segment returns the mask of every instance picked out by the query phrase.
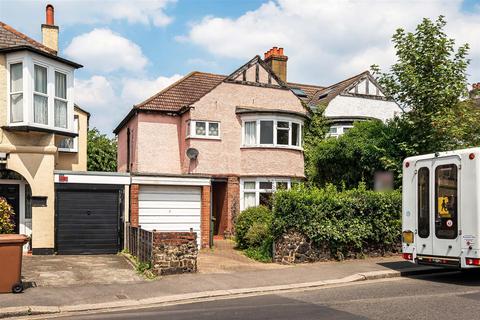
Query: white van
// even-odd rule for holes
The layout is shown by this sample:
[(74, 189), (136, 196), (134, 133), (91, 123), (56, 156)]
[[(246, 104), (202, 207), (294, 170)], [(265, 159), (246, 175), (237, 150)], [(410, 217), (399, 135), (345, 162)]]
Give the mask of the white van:
[(447, 266), (459, 268), (471, 268), (480, 267), (480, 148), (467, 149), (417, 156), (405, 159), (403, 163), (402, 242), (403, 258), (414, 263)]

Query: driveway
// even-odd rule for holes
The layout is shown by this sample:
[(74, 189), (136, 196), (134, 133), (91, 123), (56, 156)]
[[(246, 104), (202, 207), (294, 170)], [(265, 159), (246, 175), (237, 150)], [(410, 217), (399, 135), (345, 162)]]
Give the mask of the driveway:
[(36, 287), (53, 286), (61, 287), (66, 286), (92, 284), (106, 284), (138, 282), (144, 281), (122, 255), (55, 255), (53, 256), (24, 256), (23, 260), (22, 279), (28, 288), (30, 286)]

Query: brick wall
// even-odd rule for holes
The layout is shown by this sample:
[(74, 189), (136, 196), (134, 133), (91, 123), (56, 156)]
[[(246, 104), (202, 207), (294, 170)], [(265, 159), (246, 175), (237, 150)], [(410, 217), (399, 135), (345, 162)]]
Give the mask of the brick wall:
[(226, 235), (234, 235), (234, 222), (236, 218), (240, 212), (240, 197), (239, 178), (235, 176), (230, 176), (232, 177), (228, 177), (227, 185), (227, 189), (228, 217)]
[(210, 247), (210, 242), (211, 220), (211, 186), (202, 186), (201, 197), (201, 247), (206, 248)]
[(130, 187), (130, 223), (132, 227), (138, 227), (139, 225), (139, 205), (138, 201), (139, 191), (139, 185), (137, 184), (132, 184)]
[(165, 275), (197, 272), (197, 259), (198, 253), (197, 240), (197, 236), (195, 232), (160, 232), (153, 232), (152, 249), (152, 270), (157, 275)]

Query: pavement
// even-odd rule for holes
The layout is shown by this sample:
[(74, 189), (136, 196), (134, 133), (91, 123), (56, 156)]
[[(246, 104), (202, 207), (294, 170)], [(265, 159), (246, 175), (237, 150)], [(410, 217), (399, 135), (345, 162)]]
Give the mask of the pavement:
[[(480, 298), (480, 273), (466, 273), (452, 271), (447, 273), (441, 273), (367, 281), (294, 292), (280, 292), (273, 294), (206, 301), (177, 305), (109, 312), (94, 312), (80, 315), (70, 314), (68, 319), (77, 320), (94, 320), (110, 319), (123, 320), (135, 318), (150, 320), (173, 319), (177, 320), (190, 319), (208, 320), (223, 319), (270, 319), (279, 320), (302, 319), (320, 319), (355, 320), (359, 319), (382, 320), (405, 319), (427, 320), (478, 319), (480, 308), (478, 302)], [(58, 319), (67, 319), (61, 315)]]
[[(402, 260), (398, 257), (366, 259), (337, 262), (327, 262), (289, 266), (259, 263), (252, 261), (244, 262), (238, 270), (234, 270), (235, 258), (225, 259), (216, 272), (213, 268), (211, 273), (201, 273), (166, 276), (150, 281), (132, 278), (126, 283), (113, 282), (79, 283), (70, 285), (40, 286), (29, 288), (19, 295), (7, 294), (0, 295), (0, 318), (11, 316), (33, 314), (54, 314), (93, 310), (112, 310), (118, 308), (135, 308), (170, 303), (182, 303), (203, 299), (238, 296), (246, 294), (262, 294), (292, 290), (317, 288), (331, 285), (383, 278), (398, 277), (402, 275), (434, 272), (442, 269), (416, 266)], [(207, 269), (209, 259), (202, 252), (203, 265)], [(96, 256), (82, 257), (94, 261)], [(215, 259), (220, 259), (213, 253), (209, 253)], [(117, 259), (123, 259), (123, 256), (111, 256)], [(62, 262), (57, 260), (57, 265), (62, 266)], [(114, 267), (108, 272), (115, 273)], [(95, 267), (88, 269), (95, 272)], [(198, 266), (202, 270), (202, 262)]]

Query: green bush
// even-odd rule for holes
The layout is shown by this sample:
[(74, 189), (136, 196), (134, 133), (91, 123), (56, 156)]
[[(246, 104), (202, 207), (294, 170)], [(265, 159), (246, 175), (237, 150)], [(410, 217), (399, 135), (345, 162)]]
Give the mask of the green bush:
[(274, 195), (273, 228), (273, 236), (277, 237), (290, 230), (296, 230), (304, 234), (319, 246), (325, 246), (330, 249), (332, 256), (340, 257), (353, 252), (359, 253), (373, 249), (378, 250), (391, 251), (395, 249), (400, 241), (401, 227), (401, 195), (399, 191), (383, 192), (375, 192), (367, 189), (362, 183), (358, 188), (342, 191), (338, 191), (336, 187), (329, 185), (322, 189), (299, 186), (291, 190), (279, 191)]
[(12, 208), (8, 203), (5, 198), (1, 197), (0, 198), (0, 234), (4, 234), (13, 233), (14, 231), (15, 225), (13, 219), (13, 215), (15, 214)]
[(273, 214), (269, 209), (263, 206), (249, 208), (241, 212), (238, 217), (235, 226), (237, 247), (243, 249), (260, 246), (265, 238), (271, 236), (271, 226)]

